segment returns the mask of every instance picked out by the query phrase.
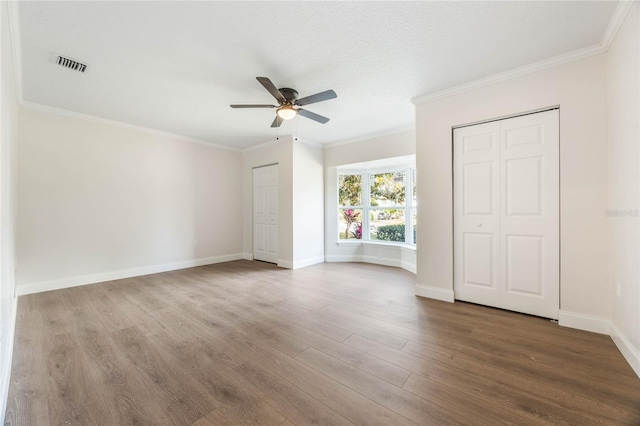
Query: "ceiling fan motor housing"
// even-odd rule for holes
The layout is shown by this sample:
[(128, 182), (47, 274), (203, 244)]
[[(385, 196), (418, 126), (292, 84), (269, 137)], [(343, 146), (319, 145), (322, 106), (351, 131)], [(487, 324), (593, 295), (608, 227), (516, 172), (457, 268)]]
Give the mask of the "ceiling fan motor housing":
[(278, 89), (288, 102), (292, 103), (293, 102), (298, 98), (298, 93), (296, 90), (289, 88), (281, 88), (279, 89)]

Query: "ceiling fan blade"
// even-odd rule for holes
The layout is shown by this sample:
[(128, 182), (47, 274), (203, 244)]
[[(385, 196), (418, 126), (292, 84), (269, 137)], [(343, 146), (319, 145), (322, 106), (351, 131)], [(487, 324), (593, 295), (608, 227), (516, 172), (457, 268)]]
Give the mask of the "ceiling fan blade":
[(268, 91), (280, 102), (284, 102), (287, 100), (271, 81), (269, 78), (265, 77), (256, 77), (256, 78), (265, 88)]
[(320, 123), (324, 124), (328, 122), (329, 118), (320, 115), (303, 109), (298, 109), (298, 114), (305, 117)]
[(284, 120), (277, 115), (276, 116), (274, 120), (271, 125), (272, 128), (276, 127), (280, 127), (280, 126)]
[(327, 100), (336, 98), (337, 94), (332, 90), (329, 90), (322, 92), (296, 100), (296, 104), (302, 106), (311, 104)]
[(274, 105), (260, 104), (244, 104), (240, 105), (234, 104), (235, 105), (230, 105), (231, 108), (276, 108), (276, 106)]

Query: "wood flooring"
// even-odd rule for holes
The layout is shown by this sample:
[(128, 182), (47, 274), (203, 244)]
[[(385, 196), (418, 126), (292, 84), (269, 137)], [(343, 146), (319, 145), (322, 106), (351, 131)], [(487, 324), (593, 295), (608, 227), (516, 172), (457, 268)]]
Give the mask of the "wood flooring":
[(414, 297), (414, 275), (400, 269), (367, 264), (327, 263), (292, 271), (259, 262), (237, 261), (20, 297), (6, 425), (346, 425), (534, 425), (541, 424), (586, 425), (640, 425), (640, 381), (607, 336), (565, 328), (544, 319), (458, 302), (452, 304)]

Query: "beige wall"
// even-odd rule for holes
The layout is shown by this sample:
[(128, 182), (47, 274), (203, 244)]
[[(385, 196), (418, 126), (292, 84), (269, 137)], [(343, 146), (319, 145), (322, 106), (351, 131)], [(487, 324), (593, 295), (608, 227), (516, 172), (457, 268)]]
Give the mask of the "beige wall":
[(416, 151), (418, 175), (418, 219), (420, 236), (418, 247), (418, 292), (444, 298), (453, 298), (452, 183), (452, 159), (451, 132), (452, 126), (514, 114), (556, 105), (560, 105), (561, 253), (561, 322), (588, 320), (593, 328), (607, 327), (610, 315), (608, 277), (608, 222), (604, 215), (608, 198), (606, 84), (606, 70), (605, 55), (598, 55), (513, 79), (416, 105)]
[(21, 108), (18, 166), (18, 286), (21, 293), (45, 290), (238, 258), (242, 251), (242, 225), (240, 213), (242, 208), (241, 153), (89, 120), (29, 109)]
[(638, 128), (640, 120), (640, 24), (640, 6), (636, 2), (632, 7), (609, 50), (607, 55), (609, 164), (609, 182), (610, 186), (608, 207), (614, 214), (609, 217), (609, 221), (611, 233), (609, 242), (610, 252), (611, 311), (612, 333), (615, 341), (638, 375), (640, 375), (640, 220), (637, 213), (640, 208), (640, 135)]

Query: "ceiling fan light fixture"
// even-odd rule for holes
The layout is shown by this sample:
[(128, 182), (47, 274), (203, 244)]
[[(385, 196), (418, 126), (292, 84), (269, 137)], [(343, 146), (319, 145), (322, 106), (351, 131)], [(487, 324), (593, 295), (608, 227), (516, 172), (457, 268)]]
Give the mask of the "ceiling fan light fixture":
[(290, 105), (285, 104), (280, 107), (276, 110), (277, 115), (284, 120), (289, 120), (293, 118), (297, 115), (297, 111)]

